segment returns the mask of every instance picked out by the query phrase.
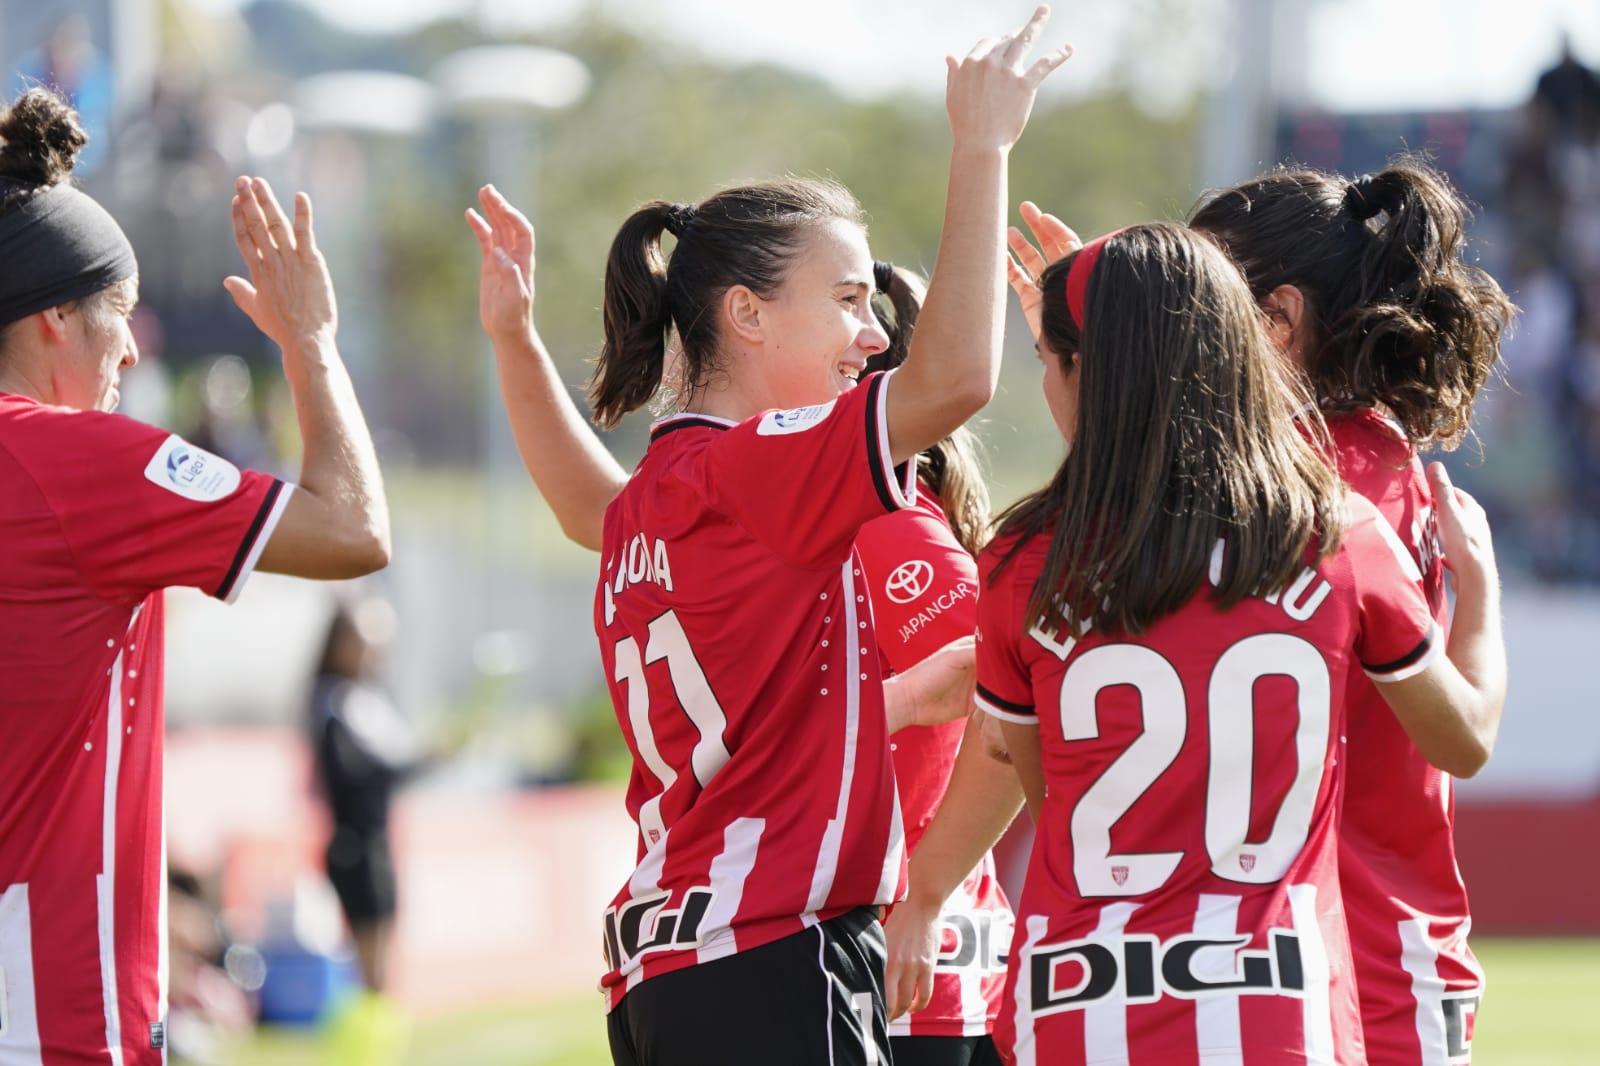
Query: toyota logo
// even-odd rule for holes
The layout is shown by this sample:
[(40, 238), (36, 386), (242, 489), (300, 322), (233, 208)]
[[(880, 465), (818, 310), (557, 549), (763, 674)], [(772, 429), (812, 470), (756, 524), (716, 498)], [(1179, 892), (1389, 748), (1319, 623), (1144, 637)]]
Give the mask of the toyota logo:
[(934, 574), (933, 568), (928, 562), (920, 560), (911, 560), (900, 565), (890, 574), (886, 582), (885, 591), (891, 601), (898, 604), (907, 604), (922, 596), (930, 587)]

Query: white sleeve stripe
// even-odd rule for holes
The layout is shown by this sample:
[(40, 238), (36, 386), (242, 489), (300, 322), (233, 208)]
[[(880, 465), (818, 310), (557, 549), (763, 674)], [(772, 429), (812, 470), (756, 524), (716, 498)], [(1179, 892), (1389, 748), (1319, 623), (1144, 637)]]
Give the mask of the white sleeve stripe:
[(1002, 709), (980, 696), (975, 698), (976, 705), (986, 713), (998, 719), (1017, 724), (1033, 726), (1038, 726), (1038, 719), (1036, 715), (1024, 715)]
[(1393, 683), (1414, 677), (1428, 669), (1438, 657), (1445, 653), (1445, 642), (1443, 633), (1435, 621), (1431, 626), (1426, 640), (1427, 648), (1418, 659), (1391, 672), (1376, 672), (1363, 668), (1366, 675), (1376, 683)]
[(877, 407), (876, 417), (878, 441), (878, 454), (877, 459), (894, 502), (901, 508), (908, 508), (916, 505), (917, 495), (916, 459), (906, 462), (904, 478), (897, 478), (890, 447), (887, 417), (887, 395), (895, 370), (884, 374), (875, 399)]
[(251, 548), (224, 601), (231, 604), (236, 601), (249, 576), (254, 570), (264, 549), (286, 509), (289, 500), (296, 487), (293, 483), (283, 482), (278, 496), (260, 529)]

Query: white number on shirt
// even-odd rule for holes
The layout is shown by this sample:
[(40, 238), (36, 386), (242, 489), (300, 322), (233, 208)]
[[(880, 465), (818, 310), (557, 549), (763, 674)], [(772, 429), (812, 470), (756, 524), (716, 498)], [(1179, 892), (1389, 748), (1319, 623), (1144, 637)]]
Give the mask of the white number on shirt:
[(614, 680), (626, 684), (628, 721), (641, 759), (661, 784), (661, 791), (641, 806), (638, 824), (653, 845), (665, 830), (659, 808), (663, 796), (677, 780), (678, 772), (660, 753), (650, 718), (650, 698), (644, 668), (665, 659), (675, 701), (699, 733), (688, 766), (699, 786), (705, 788), (730, 757), (723, 741), (727, 717), (715, 697), (676, 614), (670, 610), (649, 623), (647, 644), (642, 660), (636, 640), (630, 636), (616, 643)]
[[(1307, 640), (1272, 632), (1245, 638), (1221, 654), (1211, 673), (1207, 699), (1209, 758), (1204, 836), (1213, 874), (1238, 883), (1263, 884), (1281, 880), (1305, 843), (1323, 775), (1331, 713), (1331, 684), (1323, 656)], [(1111, 829), (1175, 761), (1187, 736), (1188, 713), (1182, 682), (1173, 666), (1157, 653), (1140, 645), (1114, 644), (1091, 649), (1072, 662), (1061, 682), (1062, 733), (1067, 741), (1097, 738), (1096, 697), (1105, 688), (1131, 685), (1139, 694), (1143, 731), (1082, 796), (1071, 817), (1075, 877), (1084, 896), (1132, 896), (1153, 892), (1168, 880), (1182, 858), (1182, 852), (1111, 854)], [(1287, 676), (1297, 687), (1296, 772), (1263, 842), (1248, 843), (1254, 768), (1255, 683), (1269, 676)]]

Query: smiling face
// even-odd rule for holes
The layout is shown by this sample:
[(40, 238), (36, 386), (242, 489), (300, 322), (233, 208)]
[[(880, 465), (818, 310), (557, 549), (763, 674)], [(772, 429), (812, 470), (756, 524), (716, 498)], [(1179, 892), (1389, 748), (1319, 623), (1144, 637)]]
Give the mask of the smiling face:
[[(763, 406), (790, 408), (828, 402), (856, 384), (869, 357), (885, 350), (890, 341), (869, 305), (874, 289), (872, 261), (864, 230), (854, 222), (835, 218), (814, 227), (777, 290), (766, 300), (752, 293), (748, 297), (759, 331), (752, 335), (764, 349), (749, 367), (759, 374)], [(729, 313), (739, 319), (738, 296), (734, 294)]]

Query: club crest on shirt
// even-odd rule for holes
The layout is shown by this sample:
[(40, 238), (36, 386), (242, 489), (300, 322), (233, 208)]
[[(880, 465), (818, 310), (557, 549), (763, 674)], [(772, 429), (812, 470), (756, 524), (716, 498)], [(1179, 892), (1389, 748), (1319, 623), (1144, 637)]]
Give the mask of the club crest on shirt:
[(232, 494), (240, 486), (241, 474), (235, 466), (223, 458), (191, 444), (174, 434), (166, 440), (151, 458), (144, 471), (146, 479), (160, 487), (190, 500), (205, 503), (218, 501)]
[(835, 402), (831, 400), (827, 403), (794, 409), (770, 411), (763, 416), (757, 428), (757, 434), (762, 436), (783, 435), (805, 431), (822, 422), (833, 409)]

